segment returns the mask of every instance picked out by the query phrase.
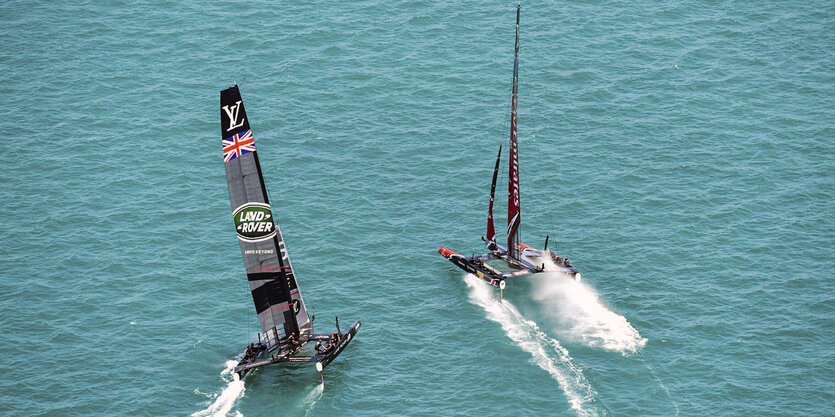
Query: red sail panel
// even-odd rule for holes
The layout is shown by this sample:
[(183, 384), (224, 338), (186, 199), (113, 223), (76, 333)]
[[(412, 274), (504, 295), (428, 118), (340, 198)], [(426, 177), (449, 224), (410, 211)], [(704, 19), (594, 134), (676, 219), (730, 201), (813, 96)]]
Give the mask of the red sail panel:
[(511, 124), (510, 141), (509, 174), (508, 197), (508, 227), (507, 231), (508, 241), (508, 253), (511, 258), (519, 259), (521, 250), (520, 245), (520, 198), (519, 177), (518, 154), (517, 136), (518, 78), (519, 56), (519, 26), (520, 6), (517, 7), (516, 35), (512, 95)]
[[(491, 186), (490, 198), (488, 215), (487, 234), (487, 238), (488, 246), (494, 246), (495, 244), (495, 232), (493, 214), (493, 208), (495, 192), (499, 169), (502, 147), (500, 144), (500, 147), (494, 169)], [(489, 248), (493, 251), (494, 247)]]

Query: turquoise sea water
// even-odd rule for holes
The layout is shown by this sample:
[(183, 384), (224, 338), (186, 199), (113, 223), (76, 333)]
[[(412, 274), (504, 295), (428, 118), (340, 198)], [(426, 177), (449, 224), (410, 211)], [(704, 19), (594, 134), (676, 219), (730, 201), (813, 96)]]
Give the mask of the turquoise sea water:
[[(500, 143), (507, 140), (515, 7), (512, 2), (350, 2), (309, 5), (303, 2), (3, 2), (0, 6), (0, 58), (5, 140), (0, 177), (0, 415), (303, 415), (830, 416), (835, 405), (834, 163), (835, 145), (835, 8), (831, 2), (524, 2), (522, 12), (519, 117), (523, 241), (540, 248), (546, 235), (584, 273), (581, 284), (546, 275), (511, 283), (501, 303), (496, 293), (468, 277), (436, 253), (441, 245), (466, 254), (481, 250), (493, 157)], [(334, 316), (364, 323), (355, 340), (327, 371), (324, 388), (313, 368), (270, 367), (257, 371), (240, 384), (230, 380), (227, 367), (256, 336), (257, 324), (231, 219), (218, 133), (218, 90), (239, 82), (269, 189), (307, 303), (317, 315), (317, 330), (330, 332)], [(505, 221), (503, 198), (497, 198), (499, 224)]]

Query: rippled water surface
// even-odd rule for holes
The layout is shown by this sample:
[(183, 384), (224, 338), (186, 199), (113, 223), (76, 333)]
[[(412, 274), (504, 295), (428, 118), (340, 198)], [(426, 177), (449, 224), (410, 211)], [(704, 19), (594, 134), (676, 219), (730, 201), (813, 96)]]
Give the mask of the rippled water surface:
[[(546, 237), (584, 273), (579, 284), (548, 273), (509, 284), (504, 299), (436, 254), (441, 245), (466, 254), (481, 251), (491, 170), (497, 147), (508, 138), (515, 4), (507, 2), (350, 2), (310, 5), (304, 2), (8, 2), (0, 3), (0, 57), (5, 143), (0, 174), (0, 352), (0, 415), (535, 415), (596, 416), (829, 415), (835, 407), (835, 255), (834, 6), (828, 2), (526, 2), (522, 8), (519, 120), (523, 241), (539, 248)], [(267, 183), (306, 301), (316, 314), (318, 331), (330, 331), (334, 316), (364, 324), (351, 346), (327, 369), (324, 387), (313, 367), (269, 367), (233, 382), (228, 365), (256, 338), (257, 325), (232, 224), (218, 133), (218, 90), (240, 84)], [(505, 222), (503, 198), (497, 198), (499, 224)]]

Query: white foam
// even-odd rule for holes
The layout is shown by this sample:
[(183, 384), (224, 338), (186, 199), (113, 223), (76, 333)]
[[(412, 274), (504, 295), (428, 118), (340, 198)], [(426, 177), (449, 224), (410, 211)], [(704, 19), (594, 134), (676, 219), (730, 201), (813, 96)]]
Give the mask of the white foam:
[(322, 383), (313, 388), (308, 394), (302, 403), (305, 405), (305, 416), (310, 416), (313, 409), (315, 405), (321, 397), (323, 393), (325, 385)]
[[(244, 394), (245, 388), (244, 381), (238, 379), (237, 375), (233, 371), (238, 362), (230, 360), (224, 363), (226, 368), (220, 374), (222, 380), (227, 384), (216, 397), (213, 403), (206, 409), (191, 414), (192, 417), (224, 417), (228, 416), (235, 404)], [(235, 417), (242, 417), (242, 414), (236, 410)]]
[(647, 339), (641, 337), (638, 331), (629, 323), (625, 317), (610, 310), (602, 303), (596, 291), (586, 283), (576, 281), (562, 274), (553, 272), (547, 272), (531, 275), (531, 298), (538, 302), (541, 311), (559, 335), (588, 346), (619, 352), (625, 354), (637, 352), (646, 345)]
[(532, 361), (552, 376), (557, 382), (568, 400), (571, 407), (581, 416), (597, 416), (598, 412), (591, 402), (594, 400), (594, 392), (590, 385), (583, 375), (582, 370), (573, 360), (566, 349), (556, 340), (547, 336), (536, 324), (522, 316), (513, 304), (506, 300), (498, 301), (494, 289), (472, 275), (468, 274), (464, 279), (470, 289), (470, 302), (483, 308), (486, 313), (487, 318), (501, 325), (507, 336), (521, 348), (532, 355)]

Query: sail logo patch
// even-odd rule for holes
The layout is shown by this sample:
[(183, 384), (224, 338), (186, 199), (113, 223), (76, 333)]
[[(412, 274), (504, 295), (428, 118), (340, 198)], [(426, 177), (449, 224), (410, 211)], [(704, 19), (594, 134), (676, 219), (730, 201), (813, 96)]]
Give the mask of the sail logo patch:
[(249, 202), (243, 205), (234, 210), (233, 215), (238, 238), (242, 241), (247, 242), (260, 242), (271, 238), (276, 235), (276, 229), (269, 204)]
[(226, 131), (230, 131), (243, 125), (246, 119), (241, 119), (240, 123), (237, 121), (242, 102), (241, 100), (238, 100), (235, 105), (227, 105), (222, 107), (229, 119), (229, 126)]
[(243, 132), (222, 140), (224, 162), (227, 163), (232, 160), (245, 154), (255, 152), (256, 149), (254, 143), (254, 139), (250, 129), (245, 132)]

